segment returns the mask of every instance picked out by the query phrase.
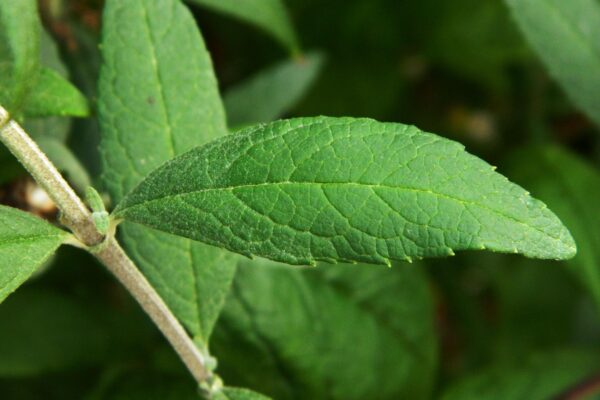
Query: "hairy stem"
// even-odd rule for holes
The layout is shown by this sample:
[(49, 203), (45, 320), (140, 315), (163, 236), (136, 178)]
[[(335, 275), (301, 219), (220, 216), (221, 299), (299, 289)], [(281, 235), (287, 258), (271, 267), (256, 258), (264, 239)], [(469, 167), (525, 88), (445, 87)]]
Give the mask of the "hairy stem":
[(61, 222), (73, 232), (79, 241), (89, 248), (95, 256), (126, 288), (150, 317), (170, 343), (198, 383), (211, 385), (214, 374), (206, 367), (207, 361), (192, 340), (161, 298), (112, 236), (104, 238), (97, 230), (89, 210), (56, 168), (18, 123), (10, 119), (8, 112), (0, 105), (0, 139), (54, 201), (61, 212)]

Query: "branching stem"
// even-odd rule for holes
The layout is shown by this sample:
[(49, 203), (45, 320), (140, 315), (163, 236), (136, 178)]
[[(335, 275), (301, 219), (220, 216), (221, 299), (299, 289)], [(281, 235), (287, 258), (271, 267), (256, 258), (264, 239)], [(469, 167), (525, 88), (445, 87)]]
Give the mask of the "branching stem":
[(61, 213), (61, 222), (74, 233), (78, 240), (84, 244), (95, 256), (126, 288), (150, 317), (170, 343), (198, 383), (202, 385), (211, 384), (214, 377), (207, 365), (206, 357), (201, 353), (180, 323), (170, 311), (165, 303), (127, 255), (111, 234), (105, 238), (97, 231), (90, 211), (52, 163), (16, 121), (11, 119), (7, 111), (0, 105), (0, 139), (55, 202)]

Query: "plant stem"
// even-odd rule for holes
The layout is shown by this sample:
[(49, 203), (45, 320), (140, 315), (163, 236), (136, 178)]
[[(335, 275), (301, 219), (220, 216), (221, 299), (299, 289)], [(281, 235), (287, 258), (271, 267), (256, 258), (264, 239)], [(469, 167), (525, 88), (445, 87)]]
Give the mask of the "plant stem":
[(103, 239), (96, 229), (93, 223), (90, 224), (90, 213), (85, 205), (51, 162), (37, 145), (15, 121), (11, 120), (7, 111), (0, 105), (0, 139), (29, 172), (41, 187), (45, 190), (61, 211), (62, 222), (74, 232), (78, 239), (87, 245), (92, 246), (100, 243)]
[(200, 384), (212, 384), (213, 374), (206, 366), (207, 360), (161, 298), (127, 255), (113, 236), (103, 237), (97, 230), (89, 210), (56, 168), (18, 123), (10, 119), (8, 112), (0, 105), (0, 139), (54, 201), (61, 212), (61, 222), (73, 232), (79, 241), (85, 245), (126, 288), (150, 317), (170, 343), (195, 379)]

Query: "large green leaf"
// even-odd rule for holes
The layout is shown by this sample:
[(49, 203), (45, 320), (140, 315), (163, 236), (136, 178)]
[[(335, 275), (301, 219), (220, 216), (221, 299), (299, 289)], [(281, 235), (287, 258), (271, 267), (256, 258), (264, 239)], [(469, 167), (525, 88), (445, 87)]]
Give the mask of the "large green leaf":
[(521, 357), (517, 363), (504, 363), (490, 367), (453, 385), (442, 397), (443, 400), (469, 400), (473, 399), (484, 400), (545, 400), (557, 397), (567, 389), (596, 372), (600, 366), (600, 359), (597, 353), (571, 350), (566, 350)]
[(40, 45), (41, 25), (35, 0), (15, 0), (0, 2), (0, 103), (18, 118), (23, 114), (27, 116), (67, 115), (78, 116), (86, 116), (89, 112), (86, 100), (76, 88), (58, 73), (51, 69), (40, 67)]
[(68, 237), (68, 233), (59, 229), (48, 223), (32, 215), (10, 207), (0, 206), (0, 303), (15, 290), (43, 264)]
[[(110, 0), (106, 3), (103, 24), (103, 62), (99, 87), (99, 115), (102, 132), (101, 150), (103, 162), (103, 181), (114, 201), (118, 201), (148, 173), (169, 159), (211, 139), (226, 133), (226, 122), (210, 60), (193, 18), (187, 9), (177, 0), (138, 0), (128, 1)], [(175, 314), (199, 342), (205, 344), (225, 298), (235, 267), (223, 252), (208, 246), (131, 224), (123, 224), (122, 237), (128, 251), (146, 276)]]
[(317, 76), (322, 64), (322, 56), (318, 53), (311, 53), (300, 59), (294, 59), (283, 61), (260, 72), (256, 75), (234, 87), (225, 93), (224, 100), (228, 121), (231, 128), (259, 122), (269, 122), (281, 116), (298, 102), (310, 87)]
[(513, 12), (514, 17), (521, 29), (552, 75), (559, 83), (574, 103), (592, 119), (596, 124), (600, 125), (600, 111), (597, 106), (600, 102), (600, 4), (595, 0), (505, 0)]
[(235, 0), (189, 0), (190, 2), (205, 6), (214, 10), (234, 17), (254, 25), (262, 29), (274, 37), (292, 53), (299, 53), (299, 46), (297, 37), (284, 4), (282, 0), (245, 0), (241, 1)]
[(587, 164), (576, 156), (556, 146), (528, 148), (512, 156), (509, 163), (512, 167), (511, 177), (530, 188), (534, 194), (547, 203), (570, 228), (572, 233), (578, 244), (578, 253), (576, 257), (569, 261), (572, 266), (571, 270), (578, 276), (582, 284), (587, 287), (598, 305), (600, 304), (600, 175), (594, 167)]
[(560, 259), (573, 257), (577, 249), (568, 231), (546, 206), (493, 170), (489, 164), (465, 152), (462, 145), (410, 126), (364, 119), (316, 117), (288, 120), (250, 128), (179, 156), (153, 173), (117, 206), (116, 216), (225, 248), (249, 256), (256, 255), (293, 264), (310, 264), (316, 261), (352, 261), (389, 264), (390, 260), (409, 260), (414, 257), (442, 256), (453, 255), (453, 250), (482, 249), (523, 254), (530, 257)]
[(231, 296), (213, 337), (214, 350), (219, 359), (219, 372), (227, 383), (254, 388), (279, 400), (294, 399), (338, 399), (342, 400), (377, 399), (425, 399), (430, 393), (436, 368), (436, 340), (434, 332), (434, 310), (431, 294), (421, 268), (404, 263), (391, 270), (384, 267), (365, 268), (361, 265), (336, 265), (329, 268), (300, 269), (261, 260), (244, 262), (238, 269)]

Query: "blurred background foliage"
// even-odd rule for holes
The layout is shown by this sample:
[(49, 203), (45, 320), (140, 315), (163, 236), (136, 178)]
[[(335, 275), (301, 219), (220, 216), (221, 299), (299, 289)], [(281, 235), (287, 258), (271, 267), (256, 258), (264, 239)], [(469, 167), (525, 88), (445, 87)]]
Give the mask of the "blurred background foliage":
[[(227, 16), (190, 4), (211, 53), (232, 128), (281, 116), (344, 115), (415, 124), (422, 129), (457, 140), (543, 200), (562, 218), (577, 240), (580, 254), (570, 263), (532, 261), (513, 256), (467, 252), (453, 258), (393, 267), (392, 271), (361, 269), (350, 274), (330, 265), (315, 271), (276, 266), (250, 267), (242, 263), (229, 300), (215, 334), (212, 351), (220, 361), (219, 372), (228, 384), (247, 386), (279, 399), (497, 398), (501, 399), (552, 398), (600, 372), (599, 290), (594, 283), (600, 261), (600, 179), (600, 149), (598, 129), (571, 104), (526, 43), (502, 0), (285, 0), (305, 56), (290, 53), (267, 34)], [(73, 249), (63, 249), (34, 279), (0, 306), (0, 397), (4, 399), (183, 399), (196, 397), (195, 386), (168, 346), (134, 302), (92, 258)], [(42, 49), (43, 62), (67, 75), (94, 104), (100, 59), (98, 50), (102, 0), (41, 0), (40, 4), (49, 42)], [(56, 139), (46, 149), (79, 189), (98, 179), (98, 128), (95, 118), (69, 120), (48, 118), (27, 121), (26, 126), (32, 134)], [(32, 197), (31, 183), (4, 148), (0, 148), (0, 202), (52, 217), (56, 211)], [(60, 152), (70, 148), (79, 160)], [(259, 109), (264, 102), (274, 99), (274, 105)], [(262, 92), (273, 94), (262, 101)], [(247, 108), (259, 108), (248, 116)]]

